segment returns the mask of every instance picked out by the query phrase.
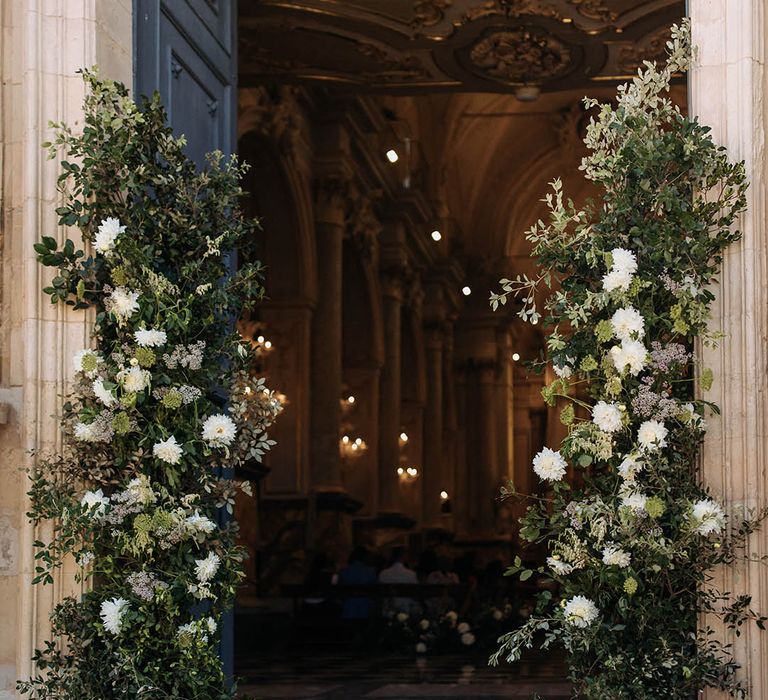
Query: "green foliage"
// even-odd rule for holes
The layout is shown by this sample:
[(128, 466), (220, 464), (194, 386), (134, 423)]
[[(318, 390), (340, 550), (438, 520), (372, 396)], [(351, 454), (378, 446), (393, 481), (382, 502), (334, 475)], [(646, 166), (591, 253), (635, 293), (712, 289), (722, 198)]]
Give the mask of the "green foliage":
[(65, 403), (62, 421), (65, 447), (60, 455), (39, 455), (31, 476), (29, 516), (34, 523), (53, 522), (52, 538), (37, 542), (35, 583), (50, 583), (67, 556), (81, 565), (78, 578), (94, 585), (78, 599), (67, 598), (53, 615), (53, 640), (35, 653), (37, 676), (19, 682), (18, 691), (40, 699), (229, 698), (217, 649), (221, 612), (230, 605), (242, 576), (243, 550), (236, 545), (237, 524), (216, 524), (221, 507), (231, 510), (236, 490), (248, 486), (220, 478), (221, 471), (260, 456), (271, 444), (265, 430), (281, 408), (275, 396), (250, 374), (250, 345), (232, 331), (237, 315), (262, 297), (260, 264), (247, 262), (234, 271), (229, 251), (237, 249), (249, 260), (258, 225), (239, 214), (243, 165), (214, 152), (201, 173), (183, 153), (184, 141), (173, 137), (157, 95), (136, 106), (123, 86), (84, 71), (88, 90), (82, 134), (60, 123), (49, 153), (62, 152), (60, 224), (79, 228), (85, 248), (68, 239), (62, 247), (49, 235), (34, 247), (40, 264), (54, 269), (53, 281), (44, 291), (52, 301), (94, 313), (94, 349), (77, 354), (74, 392)]
[[(725, 149), (714, 144), (706, 127), (684, 116), (666, 95), (673, 74), (688, 67), (689, 26), (674, 27), (667, 66), (646, 63), (632, 82), (620, 88), (616, 106), (585, 100), (597, 112), (588, 127), (582, 171), (601, 191), (601, 201), (579, 209), (565, 199), (559, 180), (547, 196), (550, 220), (537, 222), (527, 235), (543, 270), (537, 279), (501, 279), (502, 291), (490, 297), (494, 308), (515, 296), (522, 300), (521, 318), (535, 321), (541, 316), (551, 332), (547, 347), (558, 378), (542, 392), (551, 404), (557, 396), (590, 410), (593, 420), (577, 418), (573, 409), (560, 413), (570, 431), (558, 454), (583, 471), (573, 492), (555, 479), (549, 501), (535, 501), (521, 521), (524, 540), (547, 543), (552, 554), (538, 573), (559, 582), (559, 600), (542, 594), (540, 610), (521, 628), (504, 636), (492, 662), (517, 660), (525, 647), (561, 644), (568, 653), (571, 676), (580, 697), (595, 699), (688, 699), (707, 686), (738, 696), (745, 695), (727, 646), (699, 624), (703, 613), (721, 618), (733, 630), (751, 621), (762, 627), (765, 619), (752, 609), (749, 597), (736, 599), (715, 589), (710, 570), (744, 555), (745, 536), (756, 528), (767, 512), (748, 513), (733, 523), (700, 483), (697, 464), (705, 429), (704, 412), (716, 406), (696, 398), (694, 340), (715, 341), (707, 326), (724, 250), (741, 236), (734, 225), (746, 205), (744, 164), (729, 162)], [(535, 308), (542, 286), (550, 288), (543, 314)], [(712, 370), (700, 370), (700, 385), (705, 391), (712, 385)], [(517, 563), (511, 573), (528, 578), (532, 573)], [(541, 477), (553, 481), (550, 471), (538, 470)]]

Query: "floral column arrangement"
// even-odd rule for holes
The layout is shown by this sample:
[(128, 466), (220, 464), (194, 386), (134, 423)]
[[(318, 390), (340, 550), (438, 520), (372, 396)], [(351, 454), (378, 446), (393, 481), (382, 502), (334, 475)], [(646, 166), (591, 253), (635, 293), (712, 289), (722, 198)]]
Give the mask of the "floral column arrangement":
[[(705, 411), (717, 413), (717, 407), (700, 397), (710, 386), (713, 373), (696, 362), (695, 343), (720, 340), (706, 325), (724, 249), (741, 237), (732, 226), (746, 205), (744, 164), (731, 164), (724, 149), (713, 144), (707, 128), (684, 116), (667, 96), (673, 76), (686, 69), (690, 58), (689, 27), (673, 27), (666, 66), (647, 62), (630, 84), (620, 86), (615, 106), (586, 99), (586, 107), (595, 110), (584, 141), (590, 152), (581, 163), (585, 176), (601, 189), (601, 200), (580, 210), (565, 200), (559, 180), (547, 196), (549, 222), (539, 221), (527, 234), (543, 270), (538, 278), (503, 279), (501, 293), (490, 295), (493, 308), (517, 297), (523, 320), (538, 323), (537, 297), (542, 286), (551, 289), (546, 301), (547, 351), (558, 378), (542, 391), (550, 406), (560, 397), (568, 402), (559, 416), (570, 432), (559, 449), (544, 448), (535, 458), (532, 469), (551, 489), (551, 498), (529, 506), (520, 535), (530, 542), (547, 542), (552, 553), (537, 574), (558, 582), (560, 595), (542, 590), (536, 611), (523, 627), (501, 637), (499, 650), (490, 661), (515, 660), (536, 641), (546, 648), (556, 643), (565, 646), (577, 695), (595, 700), (688, 699), (707, 686), (741, 697), (746, 693), (735, 673), (737, 665), (713, 631), (700, 624), (704, 614), (719, 616), (734, 629), (752, 620), (762, 627), (765, 619), (751, 609), (749, 597), (734, 598), (715, 588), (709, 571), (745, 555), (745, 540), (767, 513), (736, 513), (730, 520), (701, 484), (697, 463), (705, 429)], [(583, 471), (577, 491), (564, 480), (569, 464)], [(535, 573), (518, 559), (509, 573), (528, 579)]]
[(184, 139), (173, 137), (158, 97), (137, 106), (123, 86), (84, 72), (88, 90), (83, 131), (77, 135), (61, 123), (50, 152), (62, 151), (60, 224), (79, 228), (86, 250), (69, 239), (61, 248), (51, 236), (35, 246), (39, 262), (56, 270), (51, 285), (44, 290), (52, 302), (94, 312), (93, 345), (74, 356), (75, 384), (63, 410), (64, 450), (58, 455), (38, 455), (31, 476), (31, 521), (54, 521), (52, 540), (38, 543), (36, 583), (50, 583), (65, 557), (72, 556), (94, 586), (79, 599), (69, 598), (56, 607), (52, 618), (54, 639), (36, 653), (38, 675), (19, 683), (19, 690), (33, 698), (229, 698), (218, 652), (221, 612), (231, 604), (242, 575), (243, 551), (235, 545), (236, 523), (221, 525), (220, 508), (231, 511), (237, 489), (248, 486), (217, 477), (223, 467), (233, 467), (260, 456), (272, 444), (265, 431), (281, 407), (272, 392), (248, 374), (250, 346), (232, 332), (234, 317), (262, 296), (260, 265), (244, 264), (234, 273), (226, 251), (247, 249), (255, 240), (256, 222), (242, 218), (238, 208), (244, 166), (215, 152), (202, 172), (183, 154)]

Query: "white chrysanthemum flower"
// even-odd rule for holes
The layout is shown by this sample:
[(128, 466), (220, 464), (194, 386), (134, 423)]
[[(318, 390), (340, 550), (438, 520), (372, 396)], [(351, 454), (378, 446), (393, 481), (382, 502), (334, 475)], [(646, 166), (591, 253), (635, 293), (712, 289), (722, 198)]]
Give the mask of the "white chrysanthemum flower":
[(610, 356), (616, 369), (620, 372), (627, 370), (634, 376), (638, 375), (646, 365), (648, 357), (648, 353), (643, 343), (637, 340), (624, 340), (621, 344), (611, 348), (610, 352)]
[(463, 645), (469, 646), (475, 643), (476, 639), (474, 635), (470, 632), (466, 632), (461, 635), (460, 639)]
[(559, 481), (565, 476), (567, 469), (567, 462), (562, 456), (559, 451), (555, 451), (545, 446), (535, 457), (533, 461), (533, 467), (534, 471), (542, 480), (551, 481)]
[(117, 380), (126, 392), (131, 393), (137, 393), (142, 391), (150, 386), (151, 378), (151, 373), (137, 366), (131, 366), (130, 368), (122, 370), (116, 376)]
[(564, 608), (564, 618), (566, 622), (580, 628), (585, 628), (592, 624), (597, 618), (599, 614), (598, 609), (592, 600), (580, 595), (577, 595), (570, 599), (566, 604)]
[(702, 416), (697, 412), (693, 403), (688, 403), (682, 406), (680, 414), (678, 416), (682, 422), (700, 431), (705, 431), (707, 427), (706, 422)]
[(121, 628), (123, 614), (129, 605), (128, 601), (122, 598), (112, 598), (114, 599), (102, 601), (100, 615), (104, 628), (113, 635), (119, 635)]
[(611, 251), (612, 263), (612, 269), (628, 273), (628, 274), (633, 275), (637, 272), (637, 260), (635, 255), (632, 251), (621, 248), (616, 248)]
[(218, 447), (227, 446), (232, 443), (236, 435), (236, 427), (233, 421), (227, 416), (223, 414), (217, 414), (208, 417), (203, 424), (202, 433), (202, 437), (207, 443), (213, 447)]
[(110, 503), (109, 498), (104, 495), (102, 488), (95, 491), (86, 491), (81, 499), (81, 505), (85, 506), (93, 517), (97, 518), (103, 515)]
[(134, 338), (137, 344), (142, 347), (158, 347), (164, 345), (167, 341), (167, 335), (165, 331), (153, 329), (142, 329), (135, 331)]
[(603, 563), (609, 566), (617, 566), (621, 568), (625, 568), (629, 566), (631, 562), (631, 555), (613, 543), (607, 543), (602, 552), (602, 557)]
[(628, 290), (632, 282), (633, 276), (629, 273), (622, 271), (612, 270), (602, 277), (603, 291), (610, 292), (620, 289), (624, 291)]
[(181, 445), (177, 441), (175, 436), (171, 435), (168, 439), (158, 442), (153, 445), (153, 455), (158, 459), (169, 464), (178, 464), (181, 459), (183, 452)]
[(102, 437), (101, 432), (96, 427), (94, 423), (89, 424), (82, 422), (77, 422), (74, 426), (74, 435), (76, 439), (85, 442), (99, 442)]
[(645, 332), (644, 327), (644, 320), (641, 314), (631, 306), (623, 309), (619, 309), (611, 316), (611, 323), (615, 336), (621, 341), (643, 338)]
[(124, 232), (126, 227), (120, 223), (118, 218), (109, 217), (101, 221), (94, 239), (94, 248), (96, 252), (108, 257), (114, 249), (118, 236)]
[(196, 577), (201, 584), (204, 584), (210, 581), (215, 577), (220, 565), (220, 557), (211, 551), (205, 559), (195, 559), (195, 565)]
[(120, 322), (127, 320), (140, 309), (138, 301), (140, 294), (139, 292), (130, 290), (122, 286), (117, 286), (105, 300), (105, 304), (108, 310), (116, 316)]
[(216, 523), (207, 517), (199, 514), (196, 510), (193, 515), (189, 516), (185, 519), (186, 528), (191, 532), (200, 532), (208, 534), (214, 531), (217, 527)]
[(208, 616), (204, 621), (209, 633), (214, 634), (217, 629), (217, 624), (215, 618)]
[(633, 482), (638, 472), (642, 470), (643, 466), (642, 462), (638, 460), (631, 455), (627, 455), (618, 468), (618, 472), (623, 479), (628, 482)]
[(707, 535), (722, 531), (725, 526), (725, 514), (721, 505), (714, 501), (709, 499), (704, 499), (696, 502), (693, 506), (691, 515), (691, 519), (697, 531), (703, 535)]
[(106, 407), (111, 407), (117, 403), (117, 400), (111, 391), (105, 387), (103, 379), (98, 378), (93, 382), (92, 387), (93, 391), (99, 401)]
[(563, 576), (571, 573), (574, 569), (573, 565), (554, 556), (549, 556), (546, 561), (551, 570), (557, 575)]
[(657, 451), (667, 445), (666, 438), (668, 435), (668, 431), (664, 424), (655, 420), (649, 420), (642, 423), (639, 428), (637, 437), (639, 445), (644, 451), (649, 452)]
[(622, 425), (622, 412), (619, 405), (615, 403), (608, 403), (604, 401), (599, 401), (593, 408), (592, 412), (593, 418), (593, 423), (606, 433), (612, 433), (621, 429)]
[(627, 491), (623, 493), (621, 505), (632, 511), (638, 515), (645, 514), (647, 501), (647, 496), (637, 491)]
[(73, 360), (74, 369), (76, 373), (81, 372), (89, 378), (93, 379), (97, 373), (99, 364), (102, 362), (102, 359), (95, 350), (86, 348), (80, 351), (74, 355)]

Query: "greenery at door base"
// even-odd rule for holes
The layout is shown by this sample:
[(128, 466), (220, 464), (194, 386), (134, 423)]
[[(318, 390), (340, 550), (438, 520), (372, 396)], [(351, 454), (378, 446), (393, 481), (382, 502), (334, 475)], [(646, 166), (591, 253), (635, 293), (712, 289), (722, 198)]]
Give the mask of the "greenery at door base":
[[(763, 625), (765, 618), (752, 610), (749, 596), (733, 597), (717, 588), (711, 570), (749, 555), (745, 540), (765, 516), (765, 511), (726, 513), (701, 483), (698, 459), (705, 431), (705, 413), (717, 413), (717, 407), (699, 397), (709, 389), (713, 372), (697, 363), (695, 343), (719, 340), (706, 326), (724, 250), (741, 237), (733, 226), (746, 205), (744, 164), (729, 162), (725, 149), (714, 144), (706, 127), (683, 115), (667, 96), (673, 76), (687, 69), (690, 55), (689, 27), (673, 27), (666, 66), (647, 62), (631, 82), (619, 88), (615, 105), (584, 101), (596, 113), (588, 125), (582, 171), (601, 190), (601, 200), (579, 209), (565, 199), (559, 181), (547, 197), (549, 220), (537, 222), (526, 235), (541, 266), (538, 278), (501, 279), (501, 291), (491, 295), (491, 306), (519, 303), (518, 313), (525, 321), (547, 323), (546, 353), (554, 368), (553, 380), (542, 390), (547, 404), (564, 406), (559, 416), (569, 432), (559, 449), (544, 448), (534, 459), (533, 468), (548, 491), (547, 498), (533, 500), (521, 522), (521, 536), (530, 543), (546, 543), (550, 551), (546, 564), (534, 572), (518, 560), (508, 573), (526, 579), (535, 575), (558, 582), (558, 594), (539, 592), (537, 610), (523, 626), (503, 636), (491, 662), (516, 661), (525, 647), (563, 645), (577, 696), (597, 700), (688, 699), (707, 686), (741, 697), (748, 691), (736, 678), (737, 667), (726, 644), (702, 620), (721, 618), (727, 627), (738, 630), (745, 623)], [(549, 288), (542, 313), (536, 305), (544, 287)], [(518, 498), (511, 483), (503, 495)]]
[(234, 318), (262, 296), (260, 265), (251, 262), (232, 272), (228, 251), (249, 251), (258, 226), (238, 213), (243, 166), (214, 152), (201, 172), (183, 153), (184, 139), (173, 137), (158, 97), (135, 104), (124, 87), (84, 71), (87, 90), (82, 134), (58, 123), (50, 154), (62, 153), (60, 225), (77, 227), (82, 243), (45, 236), (35, 248), (40, 264), (55, 269), (51, 285), (44, 290), (51, 302), (94, 317), (92, 345), (74, 354), (75, 384), (62, 412), (63, 448), (59, 454), (36, 454), (31, 480), (29, 517), (38, 528), (36, 583), (51, 583), (58, 568), (75, 566), (85, 593), (67, 598), (53, 610), (53, 639), (35, 653), (35, 675), (18, 683), (18, 691), (33, 698), (93, 700), (230, 698), (218, 652), (222, 611), (230, 605), (242, 575), (243, 550), (235, 545), (236, 523), (220, 524), (222, 509), (231, 511), (237, 490), (248, 485), (222, 478), (222, 471), (258, 458), (272, 444), (265, 431), (280, 409), (279, 401), (250, 371), (252, 346), (233, 332)]

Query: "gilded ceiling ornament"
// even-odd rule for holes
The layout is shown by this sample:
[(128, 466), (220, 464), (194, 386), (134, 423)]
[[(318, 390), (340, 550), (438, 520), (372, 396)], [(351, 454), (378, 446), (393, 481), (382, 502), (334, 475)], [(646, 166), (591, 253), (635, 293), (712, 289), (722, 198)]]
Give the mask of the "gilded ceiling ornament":
[(533, 15), (543, 17), (549, 17), (562, 20), (564, 16), (551, 3), (541, 0), (484, 0), (466, 11), (461, 24), (468, 21), (473, 21), (487, 16), (502, 15), (515, 18), (526, 15)]
[(620, 68), (628, 73), (636, 73), (639, 68), (643, 66), (644, 61), (655, 61), (659, 63), (663, 62), (666, 58), (666, 45), (672, 36), (669, 28), (665, 28), (645, 38), (636, 44), (627, 46), (622, 48), (619, 57), (619, 64)]
[(436, 25), (444, 19), (446, 9), (452, 5), (452, 0), (416, 0), (414, 8), (414, 16), (412, 24), (419, 27), (430, 27)]
[(570, 66), (571, 54), (566, 45), (553, 36), (522, 28), (506, 31), (498, 31), (478, 41), (471, 50), (470, 59), (475, 67), (483, 74), (496, 80), (512, 83), (537, 82), (555, 77), (563, 73)]
[(568, 3), (574, 7), (578, 13), (587, 18), (599, 21), (608, 22), (615, 20), (618, 16), (617, 12), (609, 8), (606, 0), (568, 0)]
[(358, 42), (354, 48), (357, 52), (376, 63), (377, 69), (368, 71), (358, 71), (357, 75), (363, 79), (384, 82), (400, 81), (428, 77), (427, 73), (417, 56), (405, 54), (395, 56), (374, 44)]

